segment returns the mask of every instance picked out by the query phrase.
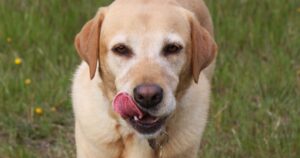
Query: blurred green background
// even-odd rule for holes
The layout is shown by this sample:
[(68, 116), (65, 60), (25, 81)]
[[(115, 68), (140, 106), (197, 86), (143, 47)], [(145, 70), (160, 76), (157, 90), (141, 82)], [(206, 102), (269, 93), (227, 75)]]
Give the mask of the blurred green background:
[[(219, 46), (219, 53), (216, 71), (213, 83), (213, 93), (210, 114), (207, 128), (203, 137), (202, 146), (199, 158), (297, 158), (300, 154), (300, 0), (230, 0), (226, 1), (214, 0), (206, 0), (212, 15), (215, 28), (216, 40)], [(73, 118), (70, 96), (70, 86), (73, 73), (80, 61), (73, 46), (73, 38), (86, 21), (96, 13), (98, 7), (109, 4), (107, 0), (0, 0), (0, 158), (21, 158), (42, 157), (57, 158), (74, 157)]]

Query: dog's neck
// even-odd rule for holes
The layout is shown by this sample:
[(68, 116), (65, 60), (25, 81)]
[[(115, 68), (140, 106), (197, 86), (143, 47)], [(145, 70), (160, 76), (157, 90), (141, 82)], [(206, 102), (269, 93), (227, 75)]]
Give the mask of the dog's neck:
[(159, 158), (162, 157), (163, 153), (163, 147), (167, 142), (168, 144), (169, 138), (169, 137), (168, 133), (164, 130), (157, 138), (153, 139), (148, 139), (148, 142), (150, 146), (154, 151), (155, 155)]

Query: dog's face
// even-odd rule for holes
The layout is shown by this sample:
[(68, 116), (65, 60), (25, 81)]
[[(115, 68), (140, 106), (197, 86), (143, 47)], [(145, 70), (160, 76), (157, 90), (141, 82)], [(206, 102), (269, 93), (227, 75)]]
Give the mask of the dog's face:
[[(166, 120), (176, 109), (176, 100), (179, 92), (187, 88), (192, 81), (192, 77), (197, 82), (200, 71), (208, 65), (213, 59), (215, 55), (215, 44), (209, 34), (189, 12), (173, 4), (151, 5), (126, 3), (122, 4), (113, 4), (108, 8), (100, 10), (94, 19), (87, 23), (82, 30), (77, 36), (75, 42), (77, 50), (82, 58), (89, 64), (92, 79), (96, 70), (97, 58), (100, 64), (100, 73), (104, 83), (102, 84), (113, 85), (113, 89), (119, 94), (125, 94), (132, 99), (137, 110), (136, 114), (128, 115), (122, 117), (140, 133), (152, 137), (157, 135), (163, 128)], [(126, 106), (124, 111), (130, 114), (136, 112), (126, 111)], [(122, 110), (125, 107), (118, 107)]]

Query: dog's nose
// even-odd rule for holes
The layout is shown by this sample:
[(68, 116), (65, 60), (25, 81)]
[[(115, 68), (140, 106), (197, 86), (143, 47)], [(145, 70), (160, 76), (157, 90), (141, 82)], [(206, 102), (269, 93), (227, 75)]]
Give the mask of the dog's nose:
[(137, 103), (142, 107), (147, 109), (152, 108), (156, 106), (162, 101), (163, 95), (163, 89), (159, 86), (155, 84), (140, 84), (142, 85), (138, 85), (135, 89), (134, 87), (134, 98)]

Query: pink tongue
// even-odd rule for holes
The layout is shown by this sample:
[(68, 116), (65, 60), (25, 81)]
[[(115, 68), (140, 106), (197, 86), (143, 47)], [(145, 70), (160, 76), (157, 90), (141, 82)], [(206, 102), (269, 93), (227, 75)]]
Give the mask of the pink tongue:
[(141, 110), (139, 110), (136, 104), (133, 99), (128, 93), (122, 92), (116, 95), (113, 101), (113, 103), (114, 111), (118, 113), (124, 118), (128, 118), (136, 116), (139, 118), (142, 118), (144, 114), (143, 113)]

